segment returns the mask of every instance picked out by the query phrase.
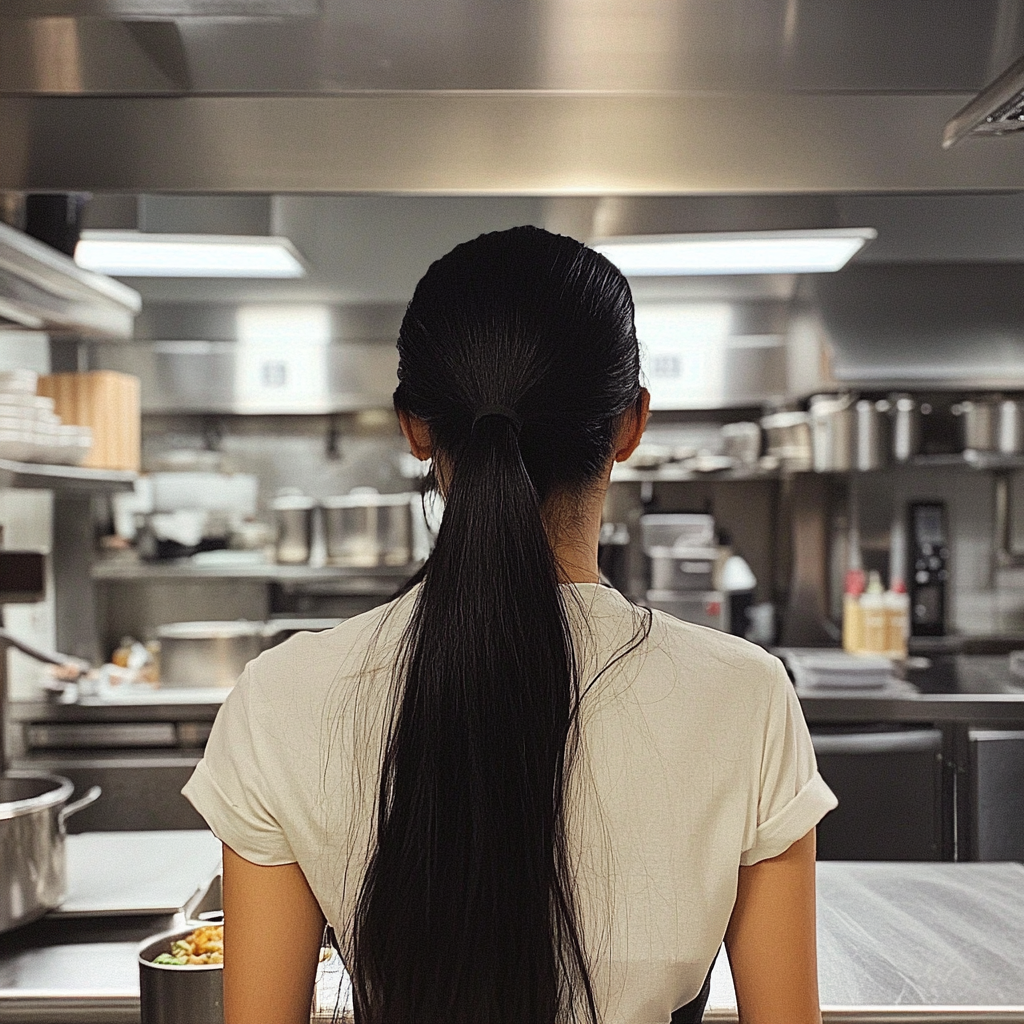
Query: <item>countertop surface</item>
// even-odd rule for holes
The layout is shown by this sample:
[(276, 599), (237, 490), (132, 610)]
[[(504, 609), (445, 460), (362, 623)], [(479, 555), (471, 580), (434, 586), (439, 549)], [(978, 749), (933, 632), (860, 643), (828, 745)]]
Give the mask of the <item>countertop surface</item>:
[[(1024, 682), (1011, 676), (1007, 655), (941, 654), (917, 661), (907, 672), (907, 682), (887, 690), (798, 692), (808, 722), (857, 722), (880, 721), (929, 722), (1024, 722)], [(169, 687), (116, 702), (86, 698), (70, 705), (43, 700), (12, 702), (9, 710), (13, 722), (138, 721), (212, 721), (227, 692), (223, 690), (211, 691)]]
[[(821, 1000), (827, 1022), (931, 1022), (935, 1024), (988, 1020), (1024, 1024), (1024, 866), (1017, 864), (824, 863), (818, 865), (818, 939)], [(0, 1021), (73, 1024), (138, 1021), (139, 1007), (136, 953), (140, 940), (169, 926), (167, 917), (104, 917), (45, 920), (0, 938)], [(723, 955), (716, 964), (706, 1021), (735, 1021), (736, 1008), (728, 962)], [(129, 856), (140, 833), (116, 833), (108, 842), (110, 856)], [(181, 852), (196, 836), (179, 832)], [(196, 883), (202, 882), (206, 865), (196, 860)]]

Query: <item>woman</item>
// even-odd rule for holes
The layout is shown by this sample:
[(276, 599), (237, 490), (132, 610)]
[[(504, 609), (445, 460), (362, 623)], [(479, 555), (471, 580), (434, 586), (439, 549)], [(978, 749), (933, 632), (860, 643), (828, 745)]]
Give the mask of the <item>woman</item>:
[(700, 1019), (709, 969), (725, 938), (744, 1024), (819, 1022), (815, 960), (814, 826), (836, 801), (820, 778), (797, 700), (779, 662), (741, 640), (639, 609), (599, 582), (596, 541), (612, 463), (628, 458), (640, 441), (648, 414), (628, 284), (607, 260), (571, 239), (519, 227), (466, 242), (432, 265), (416, 290), (401, 327), (396, 411), (413, 455), (432, 464), (446, 507), (433, 554), (411, 586), (394, 601), (322, 634), (297, 636), (249, 665), (218, 717), (204, 758), (184, 791), (224, 843), (225, 1009), (228, 1024), (305, 1022), (324, 919), (333, 925), (350, 972), (359, 1024), (650, 1024)]

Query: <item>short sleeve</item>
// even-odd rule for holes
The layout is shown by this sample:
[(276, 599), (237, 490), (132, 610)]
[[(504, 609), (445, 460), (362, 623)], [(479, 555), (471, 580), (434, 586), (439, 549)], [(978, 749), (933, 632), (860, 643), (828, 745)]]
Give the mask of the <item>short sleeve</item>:
[(245, 859), (260, 865), (272, 866), (296, 862), (296, 858), (268, 803), (250, 716), (249, 691), (253, 681), (251, 664), (246, 669), (218, 712), (202, 759), (182, 791), (220, 840)]
[(748, 865), (777, 856), (806, 834), (831, 810), (837, 806), (838, 801), (818, 772), (810, 735), (796, 693), (781, 663), (775, 658), (771, 683), (760, 774), (756, 831), (753, 844), (743, 851), (740, 864)]

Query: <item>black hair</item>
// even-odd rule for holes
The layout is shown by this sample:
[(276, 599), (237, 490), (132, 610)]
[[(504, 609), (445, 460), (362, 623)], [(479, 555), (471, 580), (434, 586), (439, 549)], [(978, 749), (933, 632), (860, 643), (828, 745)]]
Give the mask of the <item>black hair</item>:
[(351, 971), (357, 1024), (548, 1024), (596, 1020), (598, 1016), (575, 899), (566, 845), (563, 786), (576, 746), (580, 682), (566, 602), (542, 516), (598, 480), (612, 455), (620, 418), (640, 401), (639, 357), (629, 285), (610, 261), (576, 241), (529, 226), (479, 236), (434, 262), (418, 285), (401, 324), (395, 408), (426, 422), (446, 504), (433, 552), (416, 579), (421, 582), (396, 668), (395, 702), (383, 749), (375, 834), (353, 921)]

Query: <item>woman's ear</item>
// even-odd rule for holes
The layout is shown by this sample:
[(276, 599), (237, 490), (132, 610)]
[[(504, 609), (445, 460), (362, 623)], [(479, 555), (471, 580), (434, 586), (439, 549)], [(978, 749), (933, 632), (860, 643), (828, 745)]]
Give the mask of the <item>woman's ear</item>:
[(646, 388), (642, 388), (633, 408), (624, 413), (620, 420), (614, 459), (615, 462), (623, 462), (631, 456), (640, 443), (650, 415), (650, 393)]
[(408, 442), (411, 454), (421, 461), (429, 460), (432, 456), (432, 442), (428, 425), (425, 421), (402, 410), (398, 410), (398, 417), (402, 431)]

